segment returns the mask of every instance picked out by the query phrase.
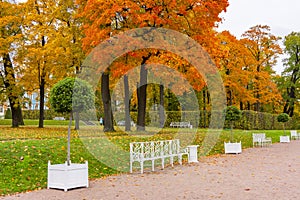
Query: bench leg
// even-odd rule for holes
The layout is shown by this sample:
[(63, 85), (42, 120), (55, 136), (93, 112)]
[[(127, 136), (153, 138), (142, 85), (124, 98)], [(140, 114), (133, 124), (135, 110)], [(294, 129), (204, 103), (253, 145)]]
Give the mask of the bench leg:
[(141, 170), (141, 174), (143, 174), (143, 164), (144, 164), (142, 160), (140, 163)]
[(152, 171), (156, 171), (154, 169), (155, 161), (153, 158), (152, 163)]
[(173, 156), (171, 156), (170, 159), (170, 163), (173, 168)]
[(130, 173), (132, 173), (132, 165), (133, 165), (132, 161), (130, 161)]
[(182, 165), (182, 154), (179, 154), (178, 157), (179, 164)]
[(164, 169), (164, 158), (163, 157), (161, 162), (162, 164), (162, 169)]

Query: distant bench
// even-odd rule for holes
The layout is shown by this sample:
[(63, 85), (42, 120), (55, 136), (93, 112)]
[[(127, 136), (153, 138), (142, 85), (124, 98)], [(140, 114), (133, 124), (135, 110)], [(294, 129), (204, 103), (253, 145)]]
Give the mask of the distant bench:
[(65, 118), (63, 117), (54, 117), (53, 120), (65, 120)]
[(170, 127), (175, 128), (192, 128), (192, 126), (190, 122), (171, 122), (170, 125)]
[(188, 155), (188, 148), (181, 148), (180, 145), (179, 139), (176, 139), (172, 140), (155, 141), (141, 142), (134, 142), (130, 143), (130, 173), (132, 173), (133, 169), (133, 164), (134, 162), (138, 162), (140, 163), (141, 173), (143, 173), (144, 165), (144, 161), (152, 161), (152, 171), (154, 171), (155, 161), (156, 160), (160, 159), (161, 161), (162, 168), (164, 168), (164, 162), (166, 158), (170, 158), (170, 163), (173, 167), (173, 161), (174, 157), (177, 157), (180, 164), (182, 164), (182, 157), (184, 154)]

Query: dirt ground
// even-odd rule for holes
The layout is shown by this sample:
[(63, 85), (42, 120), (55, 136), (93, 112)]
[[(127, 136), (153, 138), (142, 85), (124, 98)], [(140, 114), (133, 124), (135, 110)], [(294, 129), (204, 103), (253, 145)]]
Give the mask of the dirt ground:
[(71, 190), (67, 192), (61, 190), (47, 189), (0, 198), (2, 200), (79, 200), (124, 199), (128, 200), (133, 199), (219, 199), (241, 200), (266, 199), (282, 200), (300, 199), (300, 140), (287, 143), (274, 144), (270, 147), (245, 149), (240, 155), (224, 155), (200, 158), (198, 163), (179, 165), (174, 165), (174, 167), (168, 167), (163, 170), (157, 168), (157, 172), (147, 172), (143, 174), (138, 173), (118, 175), (96, 180), (90, 181), (90, 187)]

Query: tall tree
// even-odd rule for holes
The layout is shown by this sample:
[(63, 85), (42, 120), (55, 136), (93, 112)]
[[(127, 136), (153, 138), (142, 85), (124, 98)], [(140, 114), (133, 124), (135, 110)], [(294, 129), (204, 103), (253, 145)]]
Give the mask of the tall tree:
[(253, 96), (256, 100), (253, 106), (255, 111), (263, 111), (262, 105), (281, 99), (280, 95), (274, 82), (272, 81), (271, 76), (274, 72), (272, 68), (276, 63), (279, 55), (282, 51), (278, 43), (280, 38), (275, 36), (270, 33), (270, 27), (266, 25), (259, 25), (252, 27), (242, 35), (243, 39), (241, 41), (247, 48), (249, 52), (252, 57), (252, 60), (247, 60), (246, 70), (251, 72), (252, 77), (250, 77), (250, 81), (247, 85), (248, 89), (252, 90)]
[(236, 105), (240, 104), (240, 109), (242, 109), (242, 105), (247, 102), (255, 102), (255, 100), (249, 92), (246, 87), (249, 82), (250, 75), (249, 71), (245, 70), (245, 67), (251, 58), (247, 49), (241, 42), (227, 31), (224, 31), (218, 35), (221, 45), (222, 56), (220, 59), (221, 70), (223, 79), (224, 85), (226, 89), (227, 97), (227, 105), (229, 106)]
[(80, 47), (80, 33), (78, 23), (74, 20), (75, 8), (74, 2), (70, 0), (66, 1), (54, 0), (28, 0), (25, 4), (25, 18), (24, 16), (23, 30), (26, 40), (23, 45), (23, 50), (19, 57), (19, 62), (26, 66), (24, 69), (22, 79), (26, 90), (34, 92), (39, 91), (39, 107), (40, 105), (39, 127), (43, 127), (45, 100), (49, 92), (50, 87), (55, 83), (65, 77), (74, 75), (78, 71), (80, 70), (80, 65), (82, 58)]
[(0, 3), (0, 41), (1, 45), (0, 50), (0, 77), (1, 83), (4, 86), (1, 93), (5, 93), (6, 97), (8, 98), (12, 113), (12, 127), (17, 127), (20, 125), (24, 125), (22, 114), (20, 97), (22, 93), (21, 87), (16, 79), (16, 66), (13, 65), (13, 61), (12, 57), (17, 53), (16, 48), (20, 43), (22, 36), (21, 30), (22, 14), (22, 6), (17, 4), (11, 3), (9, 1), (5, 1), (1, 0)]
[(284, 47), (285, 45), (284, 52), (287, 54), (288, 58), (284, 59), (285, 70), (283, 71), (282, 75), (284, 79), (285, 80), (281, 86), (285, 89), (284, 96), (284, 108), (283, 112), (288, 114), (291, 118), (294, 115), (295, 105), (298, 102), (299, 96), (298, 88), (300, 87), (300, 53), (300, 32), (293, 32), (291, 33), (285, 37), (284, 42)]

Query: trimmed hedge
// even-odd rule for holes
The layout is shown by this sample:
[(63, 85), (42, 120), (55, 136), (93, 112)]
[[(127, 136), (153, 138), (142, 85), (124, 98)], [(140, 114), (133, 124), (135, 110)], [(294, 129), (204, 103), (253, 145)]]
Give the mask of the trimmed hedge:
[[(234, 122), (234, 128), (248, 130), (282, 130), (283, 128), (281, 123), (276, 120), (278, 115), (267, 113), (253, 111), (245, 110), (242, 112), (242, 116), (240, 120)], [(190, 121), (194, 127), (205, 128), (209, 128), (210, 122), (211, 112), (207, 111), (201, 111), (197, 112), (191, 111), (166, 111), (165, 127), (169, 127), (171, 122), (182, 121)], [(159, 117), (158, 112), (151, 111), (147, 114), (146, 119), (146, 124), (149, 125), (149, 124), (158, 125), (159, 123)], [(285, 124), (286, 129), (300, 129), (300, 125), (298, 122), (299, 120), (297, 116), (293, 117), (287, 122)], [(131, 112), (132, 120), (136, 122), (137, 116), (137, 112)], [(224, 120), (224, 128), (230, 128), (230, 124)], [(123, 112), (117, 114), (124, 116)]]
[[(234, 128), (248, 130), (282, 130), (283, 128), (282, 124), (276, 120), (278, 115), (272, 114), (246, 110), (242, 111), (242, 118), (238, 121), (234, 123)], [(197, 112), (193, 111), (165, 111), (165, 127), (169, 127), (171, 122), (184, 121), (190, 121), (193, 127), (208, 128), (210, 123), (211, 111), (201, 111)], [(159, 127), (159, 115), (158, 111), (151, 111), (146, 113), (146, 125), (149, 125)], [(285, 129), (300, 129), (299, 118), (295, 116), (285, 123)], [(23, 119), (39, 119), (39, 110), (23, 110)], [(52, 110), (45, 110), (45, 118), (43, 119), (50, 120), (56, 117), (65, 117), (66, 121), (69, 117), (67, 113), (66, 115), (56, 113)], [(87, 120), (96, 120), (95, 112), (91, 110), (81, 113), (79, 118)], [(121, 112), (115, 112), (114, 117), (115, 121), (124, 120), (125, 113)], [(136, 124), (137, 121), (137, 112), (131, 112), (130, 114), (132, 119)], [(229, 122), (224, 122), (224, 128), (230, 128)]]
[[(56, 111), (50, 110), (44, 110), (44, 119), (47, 120), (51, 120), (55, 117), (65, 117), (65, 119), (69, 119), (69, 114), (61, 114), (54, 112)], [(39, 119), (39, 110), (24, 110), (22, 111), (23, 115), (23, 118), (26, 119)]]

